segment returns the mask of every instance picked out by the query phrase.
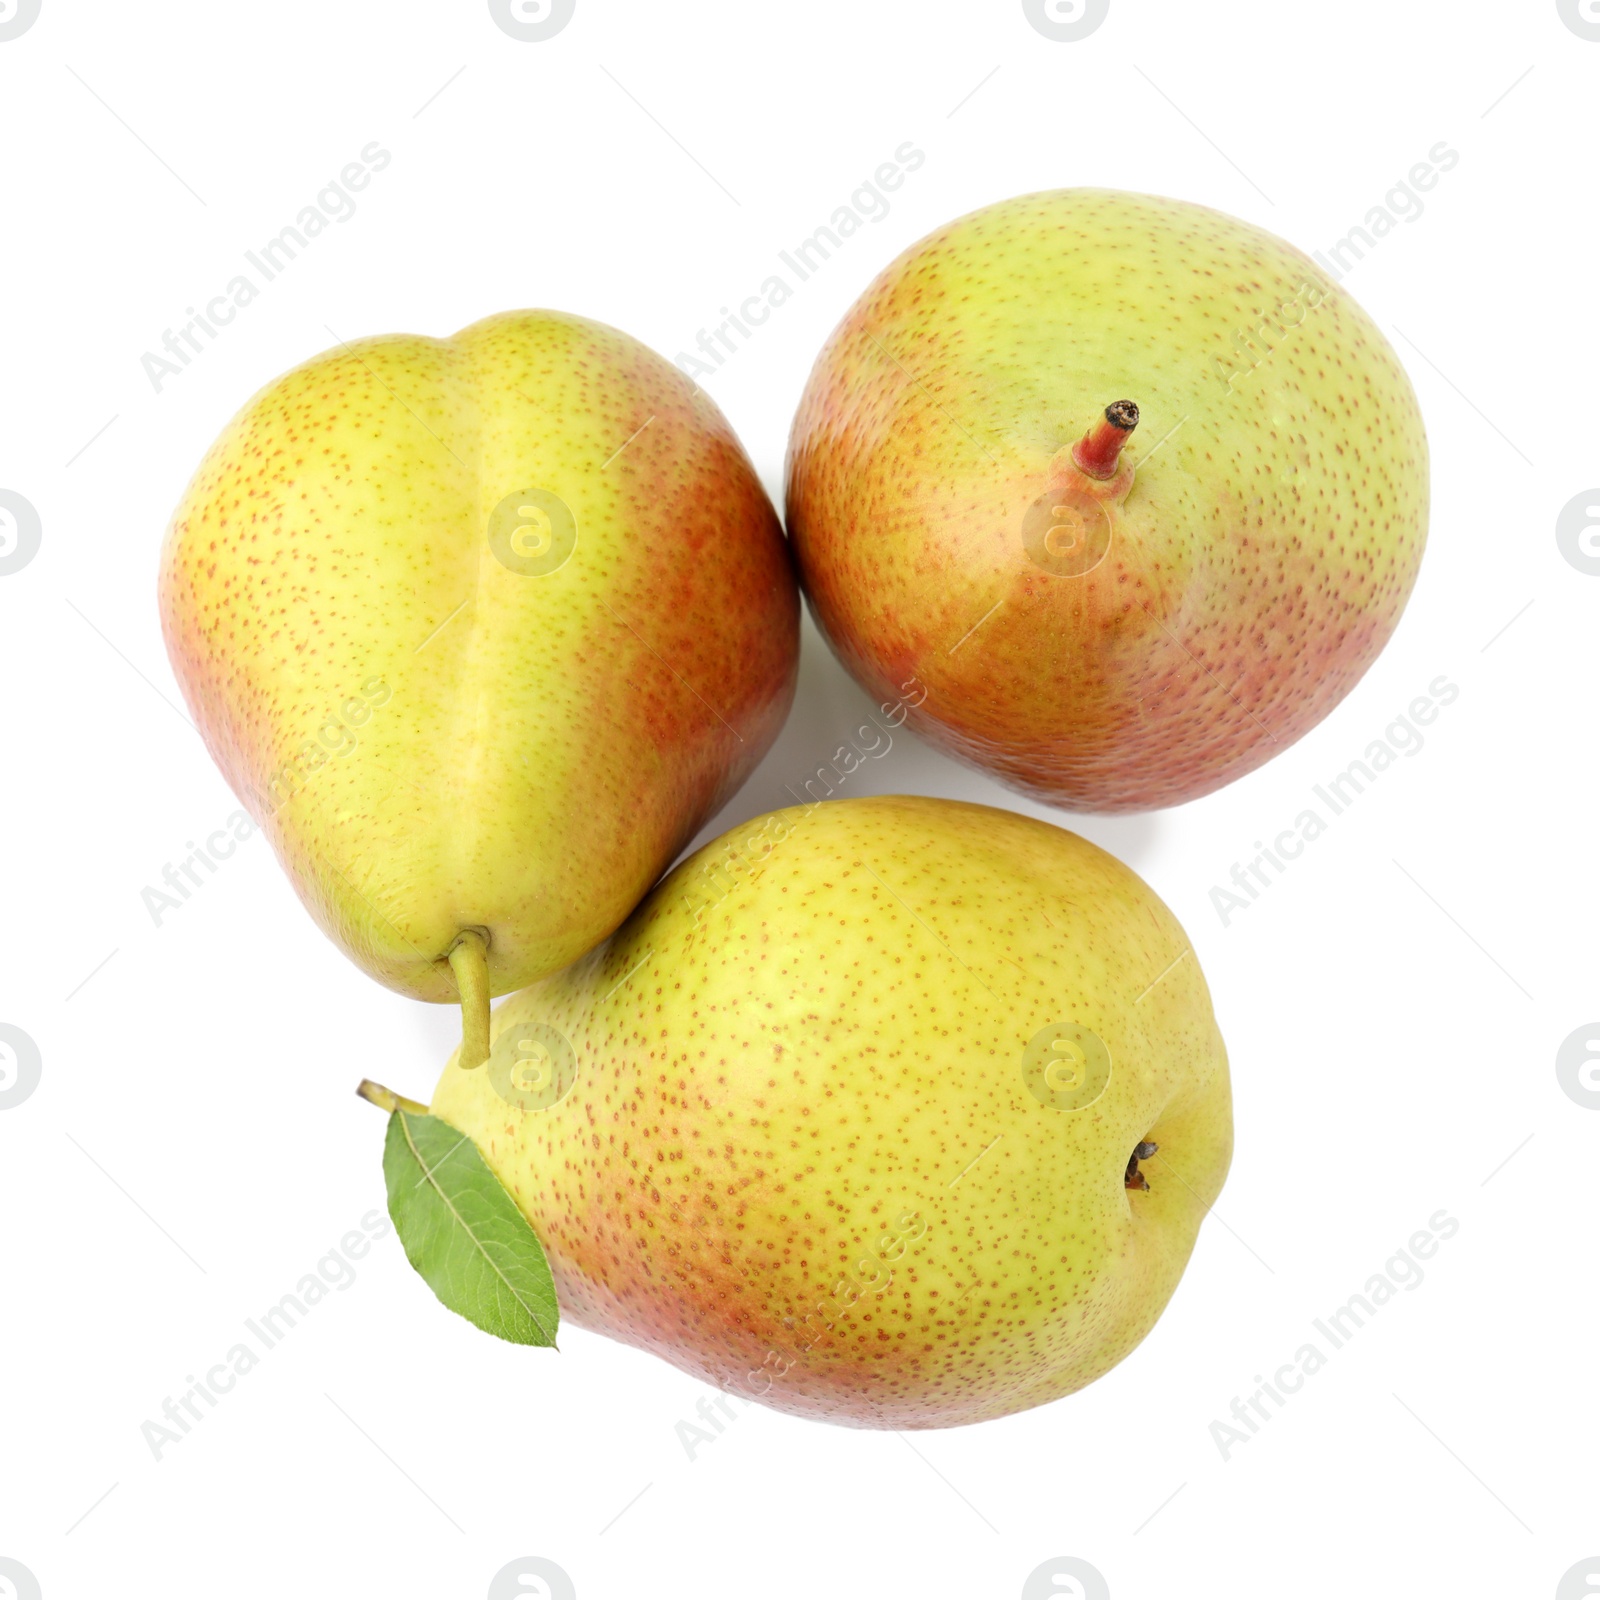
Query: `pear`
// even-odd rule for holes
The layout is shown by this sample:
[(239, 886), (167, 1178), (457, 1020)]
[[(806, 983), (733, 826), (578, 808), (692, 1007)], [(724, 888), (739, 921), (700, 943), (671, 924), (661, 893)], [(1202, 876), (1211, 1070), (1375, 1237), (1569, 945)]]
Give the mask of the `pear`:
[(373, 977), (417, 999), (462, 999), (478, 1054), (486, 1047), (488, 999), (566, 965), (608, 935), (771, 745), (792, 700), (798, 657), (798, 594), (778, 521), (750, 463), (718, 408), (671, 364), (620, 331), (573, 316), (540, 311), (493, 316), (448, 339), (392, 335), (339, 346), (267, 385), (212, 446), (174, 517), (160, 562), (160, 610), (171, 661), (211, 754), (272, 843), (303, 901), (326, 932)]
[(1174, 804), (1216, 790), (1295, 742), (1347, 695), (1390, 637), (1413, 585), (1424, 545), (1428, 505), (1427, 446), (1415, 396), (1395, 352), (1356, 302), (1300, 251), (1258, 228), (1192, 203), (1082, 188), (1021, 196), (966, 215), (912, 246), (873, 281), (820, 352), (793, 423), (788, 469), (787, 521), (811, 609), (842, 662), (878, 699), (896, 700), (913, 677), (926, 689), (909, 720), (929, 740), (1048, 804), (1111, 813)]
[(790, 808), (743, 825), (678, 865), (606, 944), (499, 1006), (487, 1065), (447, 1064), (429, 1110), (472, 1138), (543, 1244), (565, 1319), (652, 1352), (725, 1391), (800, 1415), (868, 1428), (927, 1428), (974, 1422), (1051, 1401), (1101, 1376), (1146, 1336), (1173, 1292), (1231, 1158), (1231, 1106), (1226, 1056), (1196, 957), (1175, 918), (1135, 873), (1077, 835), (1007, 811), (929, 798), (875, 797)]

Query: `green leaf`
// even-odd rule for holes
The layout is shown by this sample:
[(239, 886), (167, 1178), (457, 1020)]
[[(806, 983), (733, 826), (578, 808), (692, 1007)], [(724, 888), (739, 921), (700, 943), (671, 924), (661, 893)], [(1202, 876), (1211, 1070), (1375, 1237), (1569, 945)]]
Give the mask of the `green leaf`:
[(389, 1210), (409, 1261), (446, 1306), (493, 1335), (518, 1344), (554, 1346), (559, 1309), (552, 1276), (542, 1245), (515, 1203), (470, 1138), (440, 1119), (400, 1108), (390, 1116), (383, 1159)]

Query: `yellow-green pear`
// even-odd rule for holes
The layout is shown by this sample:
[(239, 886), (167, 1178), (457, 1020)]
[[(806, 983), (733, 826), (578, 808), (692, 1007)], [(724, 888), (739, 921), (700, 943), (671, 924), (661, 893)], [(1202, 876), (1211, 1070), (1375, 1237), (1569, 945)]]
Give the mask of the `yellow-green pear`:
[(472, 1138), (545, 1247), (564, 1318), (655, 1353), (715, 1386), (793, 1413), (861, 1427), (918, 1428), (970, 1423), (1054, 1400), (1103, 1375), (1149, 1332), (1173, 1292), (1229, 1164), (1232, 1135), (1227, 1058), (1197, 959), (1176, 919), (1133, 871), (1073, 833), (1005, 811), (929, 798), (880, 797), (791, 808), (743, 825), (679, 865), (602, 948), (506, 1001), (497, 1011), (486, 1065), (447, 1064), (429, 1110)]
[(160, 566), (160, 612), (172, 662), (206, 743), (322, 927), (375, 978), (418, 999), (463, 999), (480, 1055), (489, 998), (568, 964), (611, 932), (771, 744), (792, 700), (798, 650), (798, 594), (778, 522), (746, 455), (716, 406), (671, 364), (620, 331), (558, 312), (500, 314), (446, 339), (399, 335), (341, 345), (267, 385), (232, 421), (207, 455), (173, 519)]
[(909, 725), (950, 753), (1051, 804), (1100, 813), (1175, 805), (1232, 782), (1306, 734), (1354, 687), (1394, 631), (1419, 570), (1428, 519), (1428, 452), (1417, 400), (1396, 352), (1354, 298), (1312, 259), (1264, 230), (1196, 204), (1116, 191), (1071, 188), (1011, 198), (956, 219), (909, 248), (866, 289), (819, 354), (794, 421), (788, 467), (788, 523), (810, 608), (842, 661), (875, 698), (895, 700), (914, 677), (927, 691), (909, 710)]

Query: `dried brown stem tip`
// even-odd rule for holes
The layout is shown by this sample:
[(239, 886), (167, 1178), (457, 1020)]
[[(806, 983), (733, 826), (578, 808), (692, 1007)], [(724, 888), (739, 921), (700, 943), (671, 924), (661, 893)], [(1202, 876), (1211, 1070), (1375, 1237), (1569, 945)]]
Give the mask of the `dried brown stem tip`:
[(1139, 408), (1132, 400), (1119, 400), (1107, 406), (1103, 418), (1072, 449), (1072, 460), (1085, 474), (1098, 479), (1109, 479), (1116, 473), (1121, 448), (1139, 422)]

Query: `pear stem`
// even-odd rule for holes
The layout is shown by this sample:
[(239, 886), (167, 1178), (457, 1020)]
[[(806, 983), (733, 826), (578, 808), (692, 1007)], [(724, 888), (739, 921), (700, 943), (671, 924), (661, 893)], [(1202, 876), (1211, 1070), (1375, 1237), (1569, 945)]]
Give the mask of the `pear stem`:
[(1121, 449), (1139, 422), (1139, 409), (1133, 401), (1123, 400), (1108, 405), (1102, 418), (1072, 449), (1072, 460), (1088, 476), (1102, 480), (1111, 478), (1116, 474)]
[(392, 1113), (402, 1109), (413, 1114), (428, 1115), (428, 1107), (406, 1097), (402, 1096), (371, 1080), (363, 1079), (356, 1092), (362, 1098), (384, 1110)]
[(462, 1012), (462, 1042), (459, 1059), (460, 1067), (471, 1069), (482, 1065), (488, 1058), (490, 1051), (490, 1005), (487, 937), (481, 929), (466, 929), (459, 934), (447, 957), (456, 979)]

